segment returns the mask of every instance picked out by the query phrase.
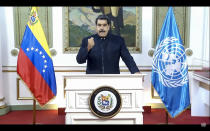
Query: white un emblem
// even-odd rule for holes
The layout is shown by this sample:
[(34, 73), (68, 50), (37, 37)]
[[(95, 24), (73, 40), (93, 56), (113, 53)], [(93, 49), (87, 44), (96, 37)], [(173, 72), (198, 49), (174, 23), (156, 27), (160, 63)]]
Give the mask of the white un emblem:
[(160, 81), (164, 86), (169, 87), (177, 87), (182, 86), (188, 82), (188, 70), (187, 66), (186, 59), (185, 51), (183, 45), (179, 43), (179, 39), (178, 39), (174, 37), (168, 37), (161, 41), (161, 42), (155, 52), (153, 60), (153, 68), (155, 73), (156, 71), (159, 75)]

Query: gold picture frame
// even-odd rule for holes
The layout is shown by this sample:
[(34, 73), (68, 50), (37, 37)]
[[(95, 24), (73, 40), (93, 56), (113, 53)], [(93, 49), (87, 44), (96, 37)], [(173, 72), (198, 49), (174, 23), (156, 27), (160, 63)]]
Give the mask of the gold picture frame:
[[(16, 79), (17, 85), (17, 100), (33, 100), (33, 97), (29, 97), (21, 96), (20, 93), (20, 87), (21, 89), (20, 85), (20, 81), (23, 81), (19, 78)], [(26, 86), (26, 88), (27, 88), (27, 87)]]
[[(179, 7), (173, 7), (174, 14), (176, 18), (176, 22), (179, 29), (179, 32), (183, 42), (183, 44), (185, 48), (189, 48), (190, 46), (190, 41), (189, 43), (190, 36), (189, 38), (190, 26), (190, 19), (191, 7), (181, 6), (177, 6)], [(160, 31), (161, 31), (163, 23), (165, 19), (166, 14), (169, 7), (163, 7), (159, 6), (161, 7), (154, 7), (152, 8), (153, 12), (152, 20), (153, 26), (152, 31), (153, 29), (152, 40), (152, 47), (155, 48), (156, 46)]]
[(160, 99), (160, 98), (154, 87), (151, 85), (151, 93), (152, 99)]
[[(14, 7), (13, 11), (14, 23), (14, 34), (15, 38), (14, 47), (19, 49), (21, 44), (22, 40), (29, 17), (31, 10), (32, 7), (31, 6), (17, 7), (19, 6), (15, 7)], [(53, 46), (53, 36), (52, 13), (52, 7), (46, 7), (42, 6), (44, 7), (38, 7), (38, 10), (37, 10), (39, 17), (40, 20), (46, 37), (49, 48), (52, 48)]]
[[(75, 7), (63, 7), (63, 49), (64, 53), (77, 53), (80, 47), (81, 42), (83, 37), (92, 34), (94, 34), (95, 26), (95, 18), (101, 13), (102, 15), (102, 11), (99, 13), (95, 13), (92, 9), (94, 8), (89, 6), (77, 7), (73, 6)], [(123, 17), (123, 23), (125, 23), (122, 30), (122, 27), (121, 30), (121, 35), (126, 38), (124, 38), (127, 46), (130, 53), (141, 53), (142, 51), (142, 21), (142, 8), (140, 7), (128, 7), (124, 6), (122, 7)], [(133, 29), (133, 34), (129, 32), (128, 34), (128, 29)], [(127, 39), (133, 37), (132, 42), (127, 42), (132, 40)], [(115, 29), (116, 28), (112, 26), (113, 28), (111, 29)], [(131, 19), (134, 17), (135, 15), (135, 19)], [(71, 36), (71, 31), (73, 32)], [(130, 25), (128, 24), (131, 23)], [(81, 30), (84, 29), (83, 31)], [(113, 21), (112, 24), (113, 25)]]

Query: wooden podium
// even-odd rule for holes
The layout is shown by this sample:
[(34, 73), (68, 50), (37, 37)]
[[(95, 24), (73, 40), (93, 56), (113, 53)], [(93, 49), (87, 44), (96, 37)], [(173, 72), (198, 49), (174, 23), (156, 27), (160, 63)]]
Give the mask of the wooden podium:
[[(145, 74), (87, 74), (82, 74), (78, 75), (73, 75), (63, 76), (66, 80), (66, 84), (65, 88), (66, 94), (66, 107), (65, 111), (66, 115), (65, 120), (65, 124), (143, 124), (143, 116), (142, 114), (143, 110), (142, 105), (143, 107), (143, 101), (144, 89), (142, 85), (142, 80)], [(108, 86), (113, 88), (118, 91), (121, 97), (121, 108), (119, 112), (114, 116), (110, 118), (106, 119), (101, 118), (94, 115), (90, 109), (89, 104), (89, 98), (93, 91), (98, 88), (104, 86)]]

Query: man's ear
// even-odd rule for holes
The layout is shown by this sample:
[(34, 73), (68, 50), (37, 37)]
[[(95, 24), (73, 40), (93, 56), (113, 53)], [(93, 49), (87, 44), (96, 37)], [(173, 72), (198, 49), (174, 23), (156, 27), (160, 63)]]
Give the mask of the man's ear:
[(109, 24), (108, 25), (109, 31), (111, 27), (111, 23)]

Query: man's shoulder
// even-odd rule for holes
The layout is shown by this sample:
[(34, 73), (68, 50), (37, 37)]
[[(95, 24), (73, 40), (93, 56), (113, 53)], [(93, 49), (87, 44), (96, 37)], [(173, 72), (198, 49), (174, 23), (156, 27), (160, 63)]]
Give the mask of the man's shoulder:
[(111, 34), (111, 37), (115, 39), (123, 40), (124, 38), (119, 35)]

